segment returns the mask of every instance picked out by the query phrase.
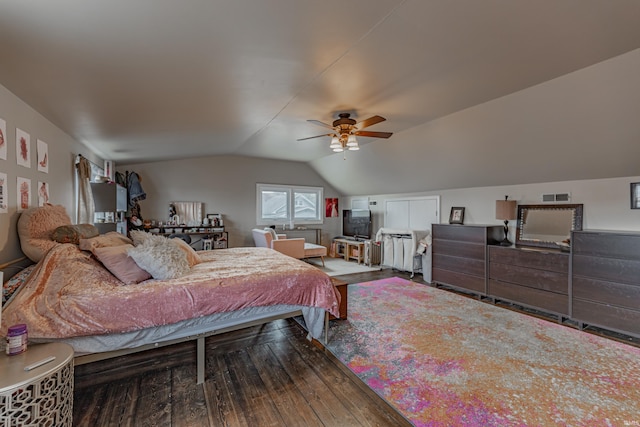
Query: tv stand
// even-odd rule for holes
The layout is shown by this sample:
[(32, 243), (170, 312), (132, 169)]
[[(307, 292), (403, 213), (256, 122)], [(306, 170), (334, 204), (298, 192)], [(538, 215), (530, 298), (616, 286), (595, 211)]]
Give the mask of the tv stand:
[(347, 261), (354, 259), (358, 261), (358, 265), (364, 262), (364, 241), (354, 240), (350, 238), (340, 238), (332, 240), (335, 247), (335, 257), (343, 257)]

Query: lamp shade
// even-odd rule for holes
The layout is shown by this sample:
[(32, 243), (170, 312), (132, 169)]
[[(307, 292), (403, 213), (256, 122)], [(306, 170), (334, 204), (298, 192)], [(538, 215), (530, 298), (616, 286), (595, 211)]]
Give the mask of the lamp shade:
[(513, 200), (496, 200), (496, 220), (512, 220), (517, 219), (516, 206), (517, 208), (517, 201)]

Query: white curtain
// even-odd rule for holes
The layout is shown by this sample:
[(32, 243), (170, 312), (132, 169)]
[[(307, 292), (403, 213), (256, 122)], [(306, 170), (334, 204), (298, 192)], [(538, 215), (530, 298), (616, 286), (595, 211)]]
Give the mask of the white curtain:
[(78, 183), (79, 187), (78, 191), (77, 220), (79, 224), (94, 222), (94, 213), (95, 207), (90, 184), (91, 174), (91, 168), (89, 160), (79, 155), (76, 165), (78, 178)]

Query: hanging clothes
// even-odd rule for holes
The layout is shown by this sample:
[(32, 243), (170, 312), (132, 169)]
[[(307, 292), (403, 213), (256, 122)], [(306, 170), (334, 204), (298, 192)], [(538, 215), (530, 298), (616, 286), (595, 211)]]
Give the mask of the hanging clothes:
[(127, 188), (128, 192), (129, 206), (133, 208), (137, 202), (146, 199), (146, 194), (143, 189), (141, 185), (141, 180), (138, 174), (134, 172), (130, 172), (127, 176)]

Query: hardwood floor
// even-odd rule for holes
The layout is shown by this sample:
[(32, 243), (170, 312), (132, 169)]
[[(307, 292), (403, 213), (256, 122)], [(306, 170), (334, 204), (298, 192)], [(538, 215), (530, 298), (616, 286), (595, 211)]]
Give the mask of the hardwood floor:
[[(343, 365), (317, 344), (306, 341), (306, 334), (294, 320), (281, 320), (264, 325), (208, 338), (206, 344), (206, 382), (202, 385), (196, 385), (195, 343), (191, 342), (79, 366), (75, 368), (74, 426), (326, 426), (407, 426), (412, 425), (374, 393)], [(410, 277), (397, 271), (384, 270), (337, 277), (350, 284), (392, 276)]]

